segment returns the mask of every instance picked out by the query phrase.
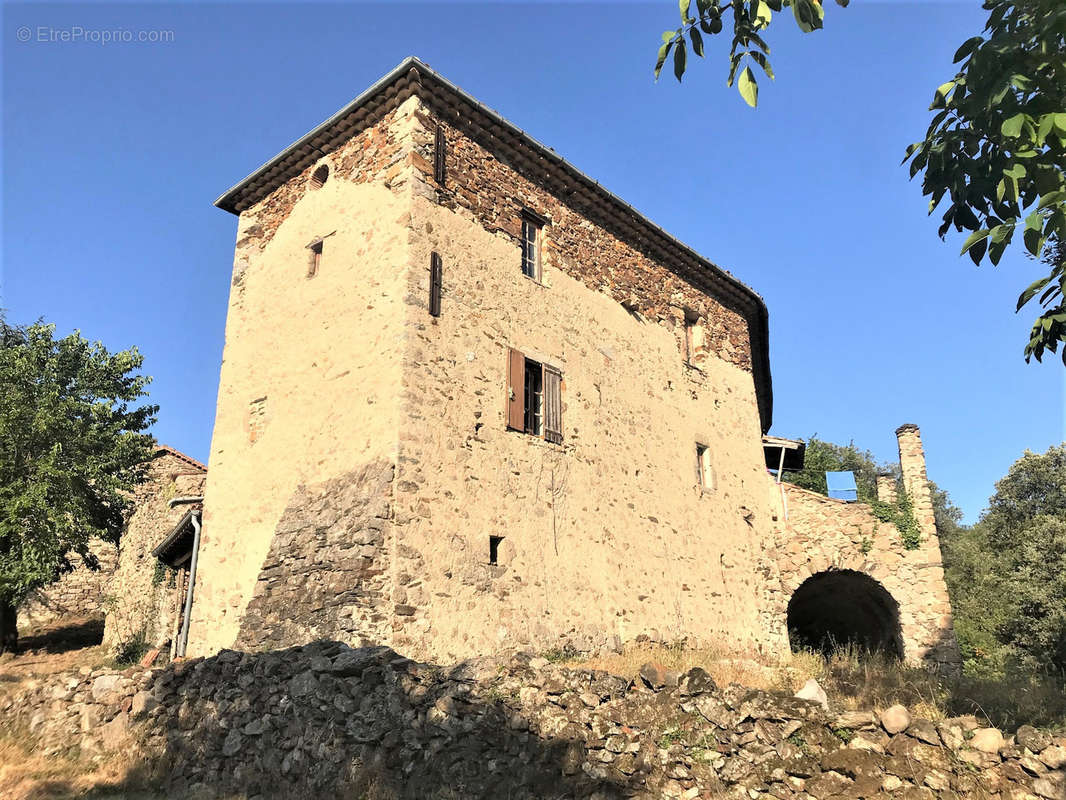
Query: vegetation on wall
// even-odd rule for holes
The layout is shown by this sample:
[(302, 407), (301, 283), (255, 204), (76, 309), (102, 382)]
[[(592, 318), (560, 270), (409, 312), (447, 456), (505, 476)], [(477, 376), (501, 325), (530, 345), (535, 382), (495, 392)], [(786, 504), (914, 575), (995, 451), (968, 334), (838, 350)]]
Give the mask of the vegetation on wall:
[(30, 591), (51, 582), (72, 567), (71, 559), (78, 558), (91, 568), (97, 566), (88, 544), (94, 537), (115, 543), (123, 527), (132, 489), (142, 480), (155, 443), (145, 431), (155, 420), (156, 406), (139, 404), (151, 379), (138, 373), (143, 360), (136, 348), (111, 354), (102, 344), (89, 342), (77, 332), (57, 340), (53, 326), (39, 323), (27, 326), (12, 326), (0, 315), (0, 491), (0, 653), (17, 648), (16, 606)]

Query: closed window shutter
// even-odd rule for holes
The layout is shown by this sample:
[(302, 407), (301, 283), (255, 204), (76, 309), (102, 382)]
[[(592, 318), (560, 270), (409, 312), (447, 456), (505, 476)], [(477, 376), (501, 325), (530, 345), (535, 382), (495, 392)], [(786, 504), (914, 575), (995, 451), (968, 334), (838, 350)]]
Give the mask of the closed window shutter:
[(543, 367), (544, 424), (545, 440), (556, 443), (561, 443), (563, 439), (562, 429), (561, 374), (555, 367), (545, 366)]
[(435, 181), (443, 188), (446, 176), (445, 159), (446, 147), (444, 131), (439, 125), (435, 132), (434, 153), (434, 173)]
[(525, 358), (524, 354), (512, 348), (509, 352), (508, 369), (508, 392), (506, 408), (507, 428), (520, 431), (525, 431), (525, 404), (524, 400), (525, 384)]
[(440, 255), (436, 252), (431, 252), (429, 312), (433, 317), (439, 317), (441, 312), (442, 270), (442, 263)]

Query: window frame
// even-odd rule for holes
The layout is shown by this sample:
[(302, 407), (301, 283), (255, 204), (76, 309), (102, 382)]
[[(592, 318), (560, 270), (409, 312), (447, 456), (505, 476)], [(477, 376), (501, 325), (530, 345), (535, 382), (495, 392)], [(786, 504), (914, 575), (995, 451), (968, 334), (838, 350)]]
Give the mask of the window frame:
[(561, 444), (563, 440), (562, 423), (562, 403), (563, 373), (559, 368), (532, 358), (513, 348), (508, 349), (507, 393), (505, 413), (506, 428), (556, 444)]

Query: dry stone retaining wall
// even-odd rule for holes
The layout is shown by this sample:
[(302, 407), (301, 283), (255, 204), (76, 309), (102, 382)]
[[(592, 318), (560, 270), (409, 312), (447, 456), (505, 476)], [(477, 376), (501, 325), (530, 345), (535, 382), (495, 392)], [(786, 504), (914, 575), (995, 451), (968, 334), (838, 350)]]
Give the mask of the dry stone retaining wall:
[(96, 562), (96, 568), (90, 568), (78, 555), (70, 554), (72, 570), (64, 574), (55, 582), (35, 591), (18, 607), (18, 625), (28, 627), (46, 624), (60, 619), (103, 615), (105, 610), (105, 592), (118, 561), (118, 549), (114, 543), (97, 538), (90, 541), (89, 549)]
[(98, 672), (52, 679), (0, 704), (4, 720), (28, 726), (48, 749), (75, 742), (87, 753), (139, 743), (145, 766), (173, 797), (300, 797), (355, 792), (355, 796), (421, 798), (760, 798), (844, 798), (1059, 800), (1066, 798), (1066, 739), (1025, 727), (1007, 737), (967, 716), (934, 722), (912, 717), (901, 705), (881, 712), (830, 713), (815, 702), (734, 686), (719, 688), (699, 667), (681, 675), (647, 664), (635, 683), (601, 672), (565, 669), (526, 654), (464, 662), (448, 668), (414, 662), (385, 647), (350, 649), (339, 642), (317, 642), (306, 646), (257, 654), (224, 651), (210, 659), (181, 662), (161, 671)]

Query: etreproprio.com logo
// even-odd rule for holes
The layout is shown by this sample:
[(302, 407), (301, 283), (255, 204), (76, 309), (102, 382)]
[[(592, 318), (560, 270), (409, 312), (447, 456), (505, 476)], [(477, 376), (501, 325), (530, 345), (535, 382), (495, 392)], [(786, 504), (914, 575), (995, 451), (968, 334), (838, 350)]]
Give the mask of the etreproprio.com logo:
[(21, 43), (85, 43), (103, 45), (112, 44), (169, 43), (175, 40), (174, 30), (134, 30), (122, 28), (91, 28), (75, 25), (63, 27), (51, 26), (29, 26), (23, 25), (16, 29), (16, 40)]

